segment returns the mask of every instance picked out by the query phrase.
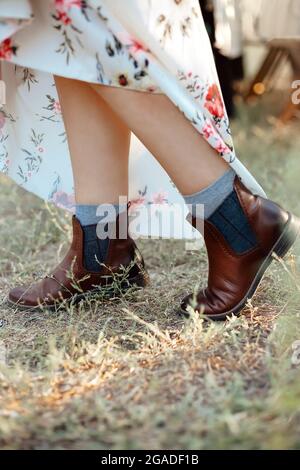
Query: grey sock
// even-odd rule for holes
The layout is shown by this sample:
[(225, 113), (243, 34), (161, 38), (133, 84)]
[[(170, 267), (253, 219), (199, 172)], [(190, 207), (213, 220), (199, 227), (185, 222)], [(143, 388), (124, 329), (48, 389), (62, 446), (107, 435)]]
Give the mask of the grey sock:
[(89, 205), (85, 205), (77, 204), (75, 214), (80, 223), (82, 227), (90, 225), (98, 224), (104, 216), (107, 222), (114, 222), (119, 213), (124, 212), (127, 208), (126, 204), (117, 205), (119, 204), (109, 204)]
[(200, 207), (200, 215), (201, 213), (201, 204), (204, 209), (204, 219), (208, 219), (223, 202), (232, 192), (233, 190), (234, 181), (236, 174), (231, 168), (225, 173), (216, 181), (206, 188), (197, 193), (191, 195), (183, 196), (186, 203), (189, 207), (192, 215), (196, 215), (197, 206)]

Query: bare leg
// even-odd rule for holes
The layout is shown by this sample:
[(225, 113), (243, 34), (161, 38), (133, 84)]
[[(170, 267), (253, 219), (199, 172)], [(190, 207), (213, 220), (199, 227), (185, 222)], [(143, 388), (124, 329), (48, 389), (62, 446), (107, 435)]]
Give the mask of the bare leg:
[(91, 85), (95, 89), (127, 125), (157, 159), (170, 176), (182, 194), (190, 194), (205, 188), (215, 181), (228, 169), (228, 165), (204, 139), (171, 101), (165, 95), (157, 95), (109, 87), (97, 85)]
[(99, 95), (87, 83), (56, 76), (55, 81), (59, 96), (66, 130), (71, 157), (74, 177), (76, 204), (86, 204), (117, 203), (120, 195), (128, 196), (128, 162), (130, 139), (130, 132), (128, 128)]

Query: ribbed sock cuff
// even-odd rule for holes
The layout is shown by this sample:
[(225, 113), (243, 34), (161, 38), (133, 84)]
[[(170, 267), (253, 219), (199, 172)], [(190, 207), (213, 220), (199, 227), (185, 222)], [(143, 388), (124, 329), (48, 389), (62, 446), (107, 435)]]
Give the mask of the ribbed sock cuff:
[(75, 214), (81, 225), (83, 227), (90, 225), (95, 225), (99, 223), (103, 219), (105, 219), (105, 223), (114, 222), (119, 214), (127, 210), (127, 204), (120, 204), (122, 205), (114, 204), (85, 205), (78, 204), (76, 207)]
[(189, 207), (192, 215), (196, 215), (196, 210), (198, 205), (203, 206), (204, 210), (204, 219), (209, 218), (229, 195), (233, 190), (234, 180), (236, 175), (235, 171), (231, 169), (226, 172), (216, 181), (206, 188), (197, 193), (190, 195), (183, 196), (186, 203)]

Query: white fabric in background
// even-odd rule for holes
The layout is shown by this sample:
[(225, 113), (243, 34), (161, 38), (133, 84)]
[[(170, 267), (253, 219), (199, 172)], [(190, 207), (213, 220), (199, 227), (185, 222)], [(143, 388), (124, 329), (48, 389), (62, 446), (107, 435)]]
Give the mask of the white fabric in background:
[(265, 41), (267, 40), (287, 38), (300, 38), (300, 0), (240, 0), (243, 20), (243, 35), (245, 39), (253, 41), (261, 40)]
[(241, 56), (243, 48), (242, 23), (242, 14), (240, 8), (240, 0), (214, 0), (215, 35), (216, 39), (216, 46), (224, 56), (233, 59)]

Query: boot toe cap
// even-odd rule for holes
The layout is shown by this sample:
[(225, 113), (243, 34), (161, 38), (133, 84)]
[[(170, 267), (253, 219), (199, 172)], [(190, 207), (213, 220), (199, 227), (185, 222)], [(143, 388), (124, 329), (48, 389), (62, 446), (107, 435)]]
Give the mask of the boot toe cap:
[(189, 310), (191, 309), (198, 314), (206, 316), (212, 316), (216, 314), (222, 313), (222, 309), (224, 306), (218, 305), (212, 302), (207, 294), (206, 290), (201, 290), (196, 296), (196, 297), (192, 294), (187, 295), (181, 302), (181, 312), (186, 315), (189, 315)]
[(16, 305), (26, 307), (36, 307), (38, 304), (37, 299), (33, 299), (29, 289), (28, 286), (20, 286), (14, 288), (10, 290), (8, 297), (9, 302)]
[(180, 306), (182, 313), (189, 314), (189, 310), (191, 309), (195, 311), (197, 313), (204, 313), (205, 308), (203, 304), (199, 303), (197, 297), (196, 300), (193, 294), (188, 295), (182, 299)]

